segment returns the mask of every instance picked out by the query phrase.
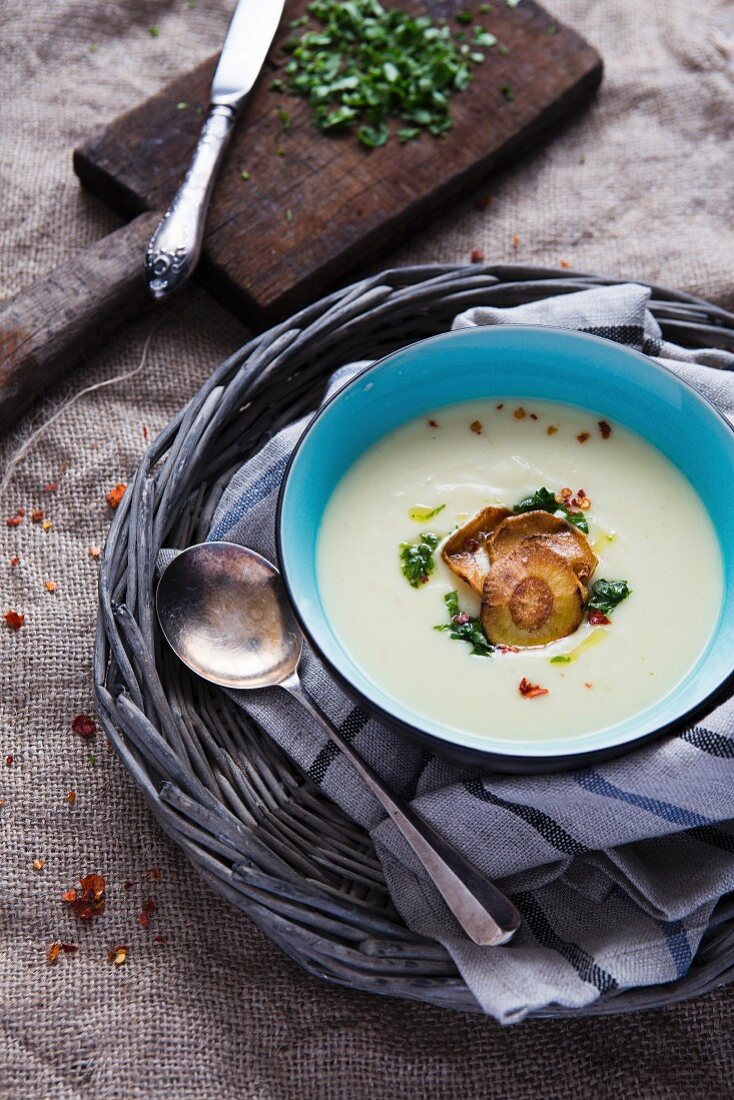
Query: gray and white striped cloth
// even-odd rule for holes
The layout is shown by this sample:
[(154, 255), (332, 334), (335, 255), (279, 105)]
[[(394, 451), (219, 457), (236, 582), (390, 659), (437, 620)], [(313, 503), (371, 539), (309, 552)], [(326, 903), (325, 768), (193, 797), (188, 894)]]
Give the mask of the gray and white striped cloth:
[[(370, 829), (396, 906), (412, 929), (443, 942), (483, 1009), (505, 1024), (546, 1005), (587, 1006), (608, 990), (669, 982), (686, 974), (716, 903), (734, 887), (734, 702), (727, 702), (702, 725), (610, 762), (571, 773), (530, 777), (466, 772), (412, 748), (370, 719), (349, 701), (309, 652), (302, 667), (305, 685), (340, 729), (388, 781), (513, 899), (524, 916), (521, 930), (510, 944), (498, 949), (476, 947), (465, 938), (399, 834), (341, 756), (291, 700), (278, 690), (236, 694), (238, 701), (350, 816)], [(472, 308), (455, 319), (454, 329), (486, 324), (531, 323), (594, 332), (656, 356), (706, 394), (729, 416), (734, 409), (734, 356), (717, 350), (688, 351), (663, 341), (659, 326), (647, 308), (649, 288), (627, 284), (585, 291), (509, 309)], [(279, 485), (290, 453), (308, 418), (280, 432), (234, 476), (215, 513), (209, 537), (243, 543), (274, 559), (274, 516)], [(344, 366), (331, 380), (330, 393), (366, 364)]]

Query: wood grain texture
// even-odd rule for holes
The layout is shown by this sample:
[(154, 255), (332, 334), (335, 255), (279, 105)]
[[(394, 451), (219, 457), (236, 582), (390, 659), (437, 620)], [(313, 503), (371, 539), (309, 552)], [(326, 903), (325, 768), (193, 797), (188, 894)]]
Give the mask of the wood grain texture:
[(92, 340), (109, 331), (141, 309), (148, 302), (143, 263), (145, 245), (156, 223), (156, 215), (147, 212), (58, 267), (45, 278), (0, 304), (0, 434), (12, 429), (26, 407), (69, 369)]
[[(587, 102), (600, 82), (602, 69), (600, 56), (574, 32), (560, 25), (531, 0), (513, 10), (496, 0), (493, 12), (477, 19), (510, 50), (487, 49), (485, 64), (477, 66), (471, 87), (453, 99), (453, 128), (442, 140), (427, 136), (401, 147), (395, 140), (372, 152), (361, 147), (352, 134), (324, 137), (313, 126), (305, 100), (275, 93), (270, 88), (275, 70), (283, 63), (282, 43), (290, 36), (288, 21), (306, 10), (305, 0), (291, 0), (265, 70), (235, 134), (212, 201), (199, 277), (206, 287), (227, 306), (251, 320), (273, 320), (319, 296), (349, 270), (405, 236), (435, 208), (480, 183), (492, 171), (533, 147), (559, 120)], [(82, 182), (125, 216), (166, 207), (186, 169), (200, 128), (216, 58), (211, 59), (166, 86), (158, 95), (126, 113), (76, 151), (73, 164)], [(449, 17), (466, 6), (464, 0), (425, 3), (406, 6)], [(286, 134), (277, 109), (286, 108), (293, 122)], [(500, 90), (509, 83), (516, 97), (509, 103)], [(244, 168), (251, 174), (248, 182), (240, 178)]]

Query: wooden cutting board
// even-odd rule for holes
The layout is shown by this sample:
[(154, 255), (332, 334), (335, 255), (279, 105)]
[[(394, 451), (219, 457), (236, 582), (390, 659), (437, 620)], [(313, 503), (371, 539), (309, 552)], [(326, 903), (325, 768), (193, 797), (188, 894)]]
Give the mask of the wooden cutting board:
[[(292, 34), (288, 23), (307, 9), (305, 0), (286, 2), (284, 19), (264, 71), (236, 131), (213, 197), (199, 277), (207, 289), (228, 307), (256, 324), (275, 319), (318, 297), (353, 268), (408, 235), (435, 209), (480, 184), (490, 173), (533, 147), (565, 117), (591, 99), (601, 79), (602, 63), (594, 49), (531, 0), (523, 0), (516, 9), (494, 0), (492, 13), (477, 15), (475, 21), (493, 33), (508, 52), (487, 48), (485, 62), (475, 67), (472, 85), (452, 101), (453, 128), (440, 140), (428, 135), (402, 146), (394, 138), (384, 147), (369, 151), (359, 145), (353, 134), (325, 137), (313, 126), (307, 101), (271, 90), (272, 79), (286, 58), (280, 47)], [(74, 152), (74, 167), (82, 183), (128, 219), (146, 210), (164, 210), (185, 172), (200, 128), (216, 59), (212, 58), (168, 84), (160, 93), (121, 116)], [(403, 6), (452, 19), (458, 11), (478, 8), (461, 0), (424, 1)], [(292, 121), (287, 133), (277, 111), (285, 109)], [(502, 94), (503, 85), (510, 86), (514, 99)]]

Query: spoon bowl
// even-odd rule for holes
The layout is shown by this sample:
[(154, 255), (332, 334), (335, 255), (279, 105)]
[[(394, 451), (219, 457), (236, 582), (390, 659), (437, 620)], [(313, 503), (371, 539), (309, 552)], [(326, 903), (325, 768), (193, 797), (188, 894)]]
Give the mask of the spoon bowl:
[(295, 672), (302, 653), (302, 636), (284, 592), (278, 571), (270, 562), (256, 552), (231, 543), (212, 542), (188, 548), (174, 559), (162, 574), (156, 593), (156, 610), (163, 634), (176, 655), (197, 674), (218, 685), (235, 689), (255, 689), (280, 684)]

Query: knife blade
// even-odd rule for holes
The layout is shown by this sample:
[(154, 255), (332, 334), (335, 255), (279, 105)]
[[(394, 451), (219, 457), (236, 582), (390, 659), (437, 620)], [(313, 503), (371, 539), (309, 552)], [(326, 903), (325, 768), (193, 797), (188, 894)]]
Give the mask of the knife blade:
[(145, 264), (148, 289), (154, 298), (161, 299), (178, 289), (189, 277), (200, 257), (207, 211), (216, 176), (243, 102), (255, 83), (265, 60), (282, 15), (285, 0), (239, 0), (228, 30), (212, 84), (209, 109), (187, 173), (172, 202), (152, 235), (146, 251)]

